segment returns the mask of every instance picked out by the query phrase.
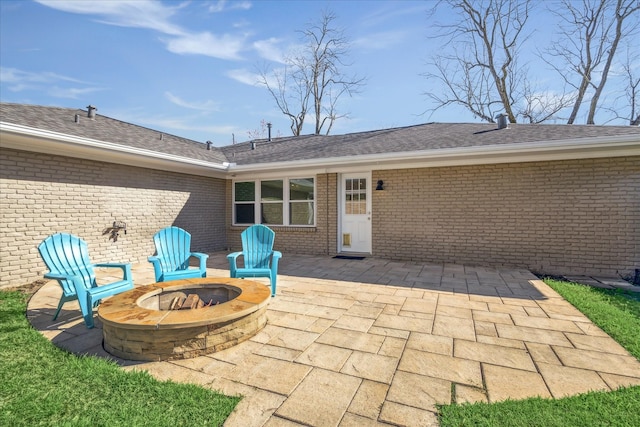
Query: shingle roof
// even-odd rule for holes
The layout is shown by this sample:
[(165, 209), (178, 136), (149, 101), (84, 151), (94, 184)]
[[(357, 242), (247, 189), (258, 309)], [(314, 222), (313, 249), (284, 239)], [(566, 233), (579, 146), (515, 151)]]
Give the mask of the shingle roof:
[[(216, 146), (207, 151), (206, 144), (154, 130), (97, 114), (93, 120), (89, 118), (86, 110), (66, 108), (8, 103), (0, 103), (0, 121), (25, 126), (116, 144), (139, 149), (148, 150), (200, 160), (221, 163), (227, 161), (224, 155)], [(79, 123), (75, 122), (75, 114), (79, 115)]]
[[(217, 163), (227, 162), (244, 165), (344, 157), (372, 154), (388, 154), (445, 149), (503, 145), (574, 140), (584, 138), (613, 137), (633, 135), (640, 139), (640, 127), (626, 126), (572, 125), (534, 124), (512, 124), (506, 129), (498, 129), (495, 124), (475, 123), (431, 123), (405, 127), (329, 136), (317, 135), (277, 138), (269, 142), (265, 140), (254, 141), (256, 149), (251, 149), (252, 142), (245, 142), (207, 150), (205, 144), (121, 121), (98, 114), (94, 120), (87, 118), (87, 110), (8, 103), (0, 103), (0, 121), (147, 150)], [(75, 123), (75, 114), (80, 116), (79, 123)]]
[(253, 151), (249, 142), (220, 148), (229, 160), (239, 165), (284, 161), (290, 161), (374, 154), (395, 153), (469, 147), (492, 146), (509, 144), (562, 141), (582, 138), (611, 137), (626, 135), (637, 135), (640, 140), (640, 128), (629, 126), (608, 126), (521, 124), (512, 124), (506, 129), (498, 129), (496, 124), (475, 123), (430, 123), (421, 125), (332, 136), (313, 135), (273, 139), (271, 142), (261, 141), (256, 143)]

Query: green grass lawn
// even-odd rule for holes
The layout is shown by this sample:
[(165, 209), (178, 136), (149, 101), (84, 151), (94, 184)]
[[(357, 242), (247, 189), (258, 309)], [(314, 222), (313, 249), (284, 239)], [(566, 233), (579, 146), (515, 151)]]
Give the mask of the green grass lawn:
[[(640, 385), (609, 392), (592, 392), (557, 400), (536, 398), (517, 401), (508, 401), (491, 404), (483, 403), (441, 406), (439, 415), (441, 426), (507, 426), (511, 427), (526, 426), (562, 427), (569, 426), (624, 426), (635, 427), (640, 426)], [(633, 293), (592, 288), (578, 284), (546, 279), (546, 283), (560, 294), (635, 356), (640, 360), (640, 296)]]
[(0, 426), (221, 426), (239, 401), (238, 397), (228, 397), (198, 386), (158, 381), (145, 372), (125, 372), (114, 363), (94, 357), (79, 357), (58, 348), (30, 326), (26, 318), (26, 295), (16, 291), (0, 291)]

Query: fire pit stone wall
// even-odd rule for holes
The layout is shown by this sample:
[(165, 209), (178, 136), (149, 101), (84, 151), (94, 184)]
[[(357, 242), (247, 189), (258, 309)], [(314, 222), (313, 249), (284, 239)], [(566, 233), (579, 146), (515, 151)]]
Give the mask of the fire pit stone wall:
[[(266, 310), (270, 295), (269, 288), (261, 283), (248, 280), (221, 278), (204, 278), (173, 281), (142, 286), (105, 300), (98, 309), (98, 314), (103, 326), (104, 349), (116, 357), (130, 360), (155, 361), (191, 358), (223, 350), (251, 338), (267, 324)], [(230, 300), (225, 302), (220, 301), (215, 305), (189, 310), (159, 310), (159, 304), (162, 294), (189, 293), (194, 291), (201, 294), (214, 295), (226, 294)]]

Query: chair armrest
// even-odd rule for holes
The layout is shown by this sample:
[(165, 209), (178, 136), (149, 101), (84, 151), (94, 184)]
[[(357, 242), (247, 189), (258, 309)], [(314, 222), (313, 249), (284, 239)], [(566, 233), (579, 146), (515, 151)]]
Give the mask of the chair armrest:
[(234, 252), (227, 255), (227, 259), (230, 261), (235, 261), (239, 256), (243, 255), (243, 252)]
[(230, 277), (234, 278), (235, 276), (236, 278), (237, 264), (237, 258), (244, 254), (241, 252), (234, 252), (227, 255), (227, 258), (229, 262), (230, 272)]
[(152, 264), (154, 268), (157, 272), (161, 272), (161, 259), (157, 256), (149, 256), (148, 258), (148, 262), (152, 263)]
[(192, 257), (195, 257), (199, 259), (201, 263), (205, 263), (209, 256), (208, 254), (202, 253), (193, 252), (189, 255)]
[(272, 267), (273, 271), (277, 271), (279, 259), (283, 258), (282, 257), (282, 253), (279, 251), (273, 251), (272, 258)]
[(148, 258), (148, 262), (152, 263), (154, 270), (154, 274), (156, 282), (158, 282), (162, 281), (163, 274), (162, 267), (161, 259), (157, 256), (149, 256)]
[(77, 276), (76, 274), (72, 274), (54, 273), (50, 272), (44, 274), (44, 278), (56, 280), (73, 280), (73, 278)]
[(122, 269), (123, 275), (123, 280), (132, 280), (132, 276), (131, 265), (130, 263), (98, 263), (93, 265), (95, 267), (118, 268)]
[(117, 268), (126, 268), (127, 265), (131, 265), (128, 263), (96, 263), (98, 264), (94, 264), (94, 267), (105, 267), (110, 268), (108, 267)]
[(206, 263), (209, 256), (208, 254), (193, 252), (190, 254), (190, 258), (191, 257), (197, 258), (199, 261), (199, 270), (202, 277), (206, 277)]

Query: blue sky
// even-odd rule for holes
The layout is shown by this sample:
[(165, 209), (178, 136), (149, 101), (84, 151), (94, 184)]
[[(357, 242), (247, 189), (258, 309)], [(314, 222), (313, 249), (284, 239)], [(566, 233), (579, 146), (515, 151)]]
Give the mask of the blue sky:
[[(203, 142), (209, 140), (219, 146), (250, 139), (249, 132), (260, 130), (262, 120), (273, 123), (273, 135), (291, 135), (289, 119), (280, 113), (266, 89), (255, 84), (255, 72), (263, 65), (278, 66), (281, 57), (301, 42), (295, 30), (305, 29), (307, 22), (316, 21), (327, 6), (337, 15), (336, 25), (345, 28), (345, 35), (352, 41), (349, 72), (368, 78), (362, 92), (351, 98), (343, 97), (339, 107), (340, 111), (350, 113), (350, 118), (336, 121), (331, 134), (338, 134), (430, 122), (477, 122), (470, 113), (454, 108), (439, 111), (432, 115), (422, 115), (430, 106), (424, 92), (429, 90), (429, 83), (424, 77), (427, 58), (440, 48), (428, 35), (430, 24), (426, 13), (433, 3), (429, 1), (155, 1), (3, 0), (0, 4), (0, 97), (2, 101), (79, 108), (95, 104), (100, 114)], [(308, 117), (303, 133), (311, 133), (313, 118)]]

